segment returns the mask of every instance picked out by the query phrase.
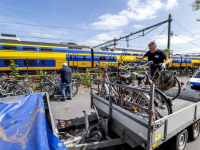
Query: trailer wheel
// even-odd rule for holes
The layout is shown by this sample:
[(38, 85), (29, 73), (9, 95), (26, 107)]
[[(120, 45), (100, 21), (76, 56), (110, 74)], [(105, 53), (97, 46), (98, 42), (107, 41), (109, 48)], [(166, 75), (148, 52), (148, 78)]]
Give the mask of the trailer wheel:
[(186, 128), (185, 130), (184, 130), (173, 137), (167, 141), (165, 142), (161, 145), (160, 146), (161, 149), (166, 150), (184, 150), (186, 146), (188, 138), (188, 132)]
[(184, 130), (171, 139), (173, 141), (169, 144), (171, 144), (171, 149), (169, 150), (184, 150), (186, 146), (188, 139), (188, 132), (186, 128), (185, 130)]
[(189, 127), (189, 139), (193, 141), (197, 139), (199, 135), (200, 131), (200, 122), (198, 121), (196, 122)]

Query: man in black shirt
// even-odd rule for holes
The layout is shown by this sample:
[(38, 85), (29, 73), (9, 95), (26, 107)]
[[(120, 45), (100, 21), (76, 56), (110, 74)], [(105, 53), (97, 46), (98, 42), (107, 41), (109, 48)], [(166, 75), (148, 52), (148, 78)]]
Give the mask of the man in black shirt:
[[(162, 50), (158, 49), (157, 50), (157, 46), (155, 42), (153, 41), (154, 42), (150, 42), (148, 46), (149, 46), (149, 50), (146, 54), (142, 56), (142, 59), (146, 57), (148, 57), (148, 61), (153, 61), (154, 64), (160, 64), (161, 68), (159, 68), (154, 65), (151, 65), (150, 75), (153, 76), (157, 68), (160, 70), (158, 71), (162, 70), (163, 67), (164, 69), (166, 65), (169, 64), (170, 60), (167, 56)], [(164, 61), (165, 59), (165, 63)]]
[(64, 67), (59, 70), (54, 72), (53, 74), (61, 74), (61, 93), (62, 97), (61, 101), (65, 101), (66, 100), (65, 89), (67, 88), (69, 96), (67, 99), (67, 100), (71, 100), (72, 98), (72, 91), (71, 86), (72, 76), (72, 72), (71, 68), (67, 67), (67, 63), (63, 63), (62, 66)]

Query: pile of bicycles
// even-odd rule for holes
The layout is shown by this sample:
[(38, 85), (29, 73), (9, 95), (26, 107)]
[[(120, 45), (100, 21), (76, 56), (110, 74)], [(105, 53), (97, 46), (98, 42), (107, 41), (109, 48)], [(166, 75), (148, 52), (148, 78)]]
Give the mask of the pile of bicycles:
[(14, 96), (17, 95), (24, 95), (29, 93), (33, 93), (33, 91), (31, 87), (29, 82), (24, 80), (11, 80), (5, 77), (1, 77), (0, 80), (0, 97)]
[[(61, 87), (60, 89), (61, 80), (60, 75), (55, 74), (53, 75), (48, 75), (48, 76), (43, 78), (41, 81), (41, 87), (40, 91), (43, 92), (48, 92), (49, 96), (49, 97), (53, 97), (54, 95), (62, 93), (61, 92)], [(72, 91), (72, 96), (75, 96), (77, 94), (79, 86), (80, 86), (80, 82), (79, 79), (72, 79), (71, 85)], [(66, 87), (65, 92), (66, 96), (68, 96), (68, 92)]]
[[(177, 78), (175, 74), (173, 74), (173, 77), (174, 83), (170, 88), (170, 90), (174, 88), (177, 92), (174, 97), (168, 97), (165, 95), (165, 91), (161, 91), (158, 82), (157, 84), (158, 77), (162, 72), (158, 73), (157, 78), (156, 76), (150, 77), (149, 72), (146, 68), (146, 67), (151, 65), (152, 63), (153, 62), (144, 63), (140, 61), (135, 62), (124, 66), (120, 63), (118, 64), (122, 66), (124, 67), (119, 67), (117, 68), (117, 72), (112, 73), (110, 68), (106, 67), (100, 69), (103, 70), (102, 76), (99, 74), (98, 78), (106, 82), (102, 83), (98, 84), (98, 95), (103, 98), (109, 100), (109, 94), (110, 96), (111, 94), (113, 103), (114, 103), (139, 115), (143, 117), (144, 118), (148, 118), (148, 112), (144, 111), (145, 110), (140, 108), (143, 108), (148, 109), (150, 106), (150, 95), (146, 93), (142, 92), (138, 92), (117, 86), (114, 85), (117, 84), (129, 86), (140, 89), (149, 90), (150, 90), (150, 83), (154, 83), (155, 85), (155, 90), (153, 91), (154, 95), (154, 109), (156, 116), (157, 119), (162, 118), (172, 113), (172, 100), (176, 98), (179, 94), (181, 89), (181, 83), (179, 79)], [(116, 83), (114, 84), (106, 84), (107, 81), (109, 83)], [(98, 63), (97, 66), (101, 64), (103, 63)], [(128, 68), (127, 65), (129, 66)]]

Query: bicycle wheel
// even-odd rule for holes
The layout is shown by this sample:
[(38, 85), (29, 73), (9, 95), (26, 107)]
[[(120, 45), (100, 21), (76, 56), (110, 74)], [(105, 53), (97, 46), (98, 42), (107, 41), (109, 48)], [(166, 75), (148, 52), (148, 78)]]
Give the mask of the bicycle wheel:
[[(78, 85), (75, 83), (70, 83), (72, 84), (71, 87), (72, 93), (72, 97), (74, 97), (78, 92)], [(65, 92), (65, 94), (68, 98), (69, 96), (68, 91), (66, 87)]]
[(104, 99), (109, 100), (109, 94), (108, 96), (109, 92), (109, 89), (108, 85), (107, 85), (103, 83), (102, 82), (99, 86), (98, 95), (99, 96), (103, 98)]
[(176, 99), (179, 95), (181, 91), (181, 82), (176, 75), (175, 77), (174, 75), (175, 83), (170, 89), (166, 91), (166, 94), (170, 96), (169, 97), (173, 100)]
[[(123, 102), (123, 105), (126, 107), (128, 107), (132, 109), (135, 113), (143, 118), (146, 118), (147, 119), (149, 115), (148, 116), (148, 112), (145, 109), (148, 109), (149, 105), (150, 99), (149, 95), (145, 93), (133, 91), (131, 90), (126, 91), (122, 96), (122, 99), (130, 103)], [(142, 107), (142, 108), (135, 106), (134, 104), (138, 105)], [(132, 102), (133, 104), (131, 104)], [(142, 109), (143, 107), (144, 109)]]
[(81, 79), (78, 77), (74, 77), (76, 78), (73, 78), (75, 83), (76, 83), (79, 88), (81, 84)]
[(55, 93), (55, 88), (52, 84), (46, 83), (48, 84), (44, 84), (41, 88), (40, 92), (48, 92), (49, 96), (49, 97), (53, 97)]
[(162, 118), (170, 114), (172, 114), (172, 109), (171, 105), (172, 106), (169, 100), (163, 92), (158, 89), (155, 89), (154, 94), (154, 110), (156, 113), (156, 115), (157, 119)]
[(27, 93), (26, 94), (26, 89), (25, 88), (22, 88), (18, 89), (14, 91), (13, 90), (13, 94), (14, 96), (19, 95), (26, 95)]

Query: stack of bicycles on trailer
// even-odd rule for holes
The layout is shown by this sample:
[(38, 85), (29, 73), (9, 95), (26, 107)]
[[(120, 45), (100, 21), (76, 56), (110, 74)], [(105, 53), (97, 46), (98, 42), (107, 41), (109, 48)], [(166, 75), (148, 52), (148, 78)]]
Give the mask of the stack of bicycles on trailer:
[(30, 85), (28, 81), (23, 80), (19, 80), (15, 79), (16, 80), (12, 80), (9, 78), (7, 78), (3, 76), (0, 79), (0, 97), (14, 96), (19, 95), (24, 95), (30, 93), (32, 93), (33, 92)]
[[(104, 82), (98, 82), (98, 95), (104, 99), (108, 101), (111, 96), (113, 102), (117, 105), (126, 109), (134, 113), (147, 120), (148, 120), (149, 116), (149, 112), (156, 114), (155, 115), (155, 119), (162, 118), (172, 113), (172, 100), (176, 98), (179, 94), (181, 89), (181, 84), (179, 79), (177, 78), (175, 73), (170, 73), (167, 71), (162, 71), (160, 72), (157, 70), (152, 78), (149, 74), (149, 71), (147, 70), (147, 66), (150, 66), (154, 63), (150, 62), (146, 63), (138, 60), (136, 62), (128, 64), (125, 66), (119, 62), (119, 66), (122, 66), (117, 68), (117, 72), (111, 72), (111, 68), (107, 67), (107, 65), (105, 62), (106, 67), (101, 68), (102, 72), (99, 71), (98, 79)], [(139, 89), (150, 91), (150, 83), (154, 83), (155, 87), (154, 94), (154, 110), (153, 112), (149, 109), (150, 107), (150, 94), (142, 92), (134, 91), (127, 87), (133, 87)], [(174, 97), (167, 97), (165, 94), (165, 90), (173, 89), (173, 88), (178, 90)], [(98, 63), (97, 66), (102, 66), (103, 63)], [(165, 83), (159, 83), (163, 81)], [(169, 82), (171, 84), (165, 84)], [(158, 72), (158, 75), (155, 74)], [(121, 85), (123, 86), (116, 86)]]
[[(48, 92), (49, 96), (49, 97), (53, 97), (53, 96), (61, 93), (61, 87), (60, 89), (61, 85), (60, 87), (61, 83), (61, 80), (60, 75), (55, 74), (53, 75), (49, 75), (46, 77), (45, 77), (42, 79), (40, 85), (41, 83), (41, 90), (39, 91), (44, 92)], [(78, 92), (78, 88), (80, 85), (80, 83), (78, 79), (72, 79), (71, 85), (72, 91), (72, 96), (75, 96)], [(66, 87), (65, 92), (66, 96), (68, 96), (68, 92)]]

